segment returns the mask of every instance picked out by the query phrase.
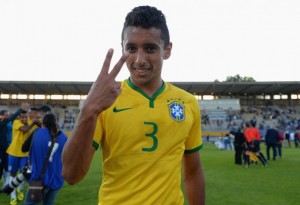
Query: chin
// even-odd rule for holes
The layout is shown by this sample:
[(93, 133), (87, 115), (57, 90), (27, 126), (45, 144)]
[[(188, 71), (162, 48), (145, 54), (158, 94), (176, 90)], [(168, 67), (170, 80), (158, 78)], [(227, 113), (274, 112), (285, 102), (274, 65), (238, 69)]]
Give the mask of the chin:
[(150, 78), (138, 76), (139, 77), (135, 76), (136, 77), (132, 78), (132, 82), (135, 84), (140, 85), (147, 84), (152, 80)]

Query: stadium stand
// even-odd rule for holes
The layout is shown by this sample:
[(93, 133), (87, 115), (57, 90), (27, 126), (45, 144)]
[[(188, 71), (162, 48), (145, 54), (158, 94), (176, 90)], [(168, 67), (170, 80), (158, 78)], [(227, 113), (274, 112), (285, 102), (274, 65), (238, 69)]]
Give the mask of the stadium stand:
[[(202, 116), (202, 125), (203, 135), (218, 136), (223, 136), (232, 129), (234, 129), (243, 122), (255, 119), (262, 133), (270, 123), (277, 126), (282, 130), (295, 130), (299, 129), (300, 119), (300, 82), (253, 82), (249, 83), (233, 82), (174, 82), (173, 84), (193, 94), (199, 100)], [(50, 106), (57, 117), (60, 128), (70, 133), (73, 128), (82, 104), (93, 82), (36, 82), (28, 81), (24, 82), (14, 81), (0, 81), (0, 109), (6, 109), (12, 112), (16, 110), (21, 102), (26, 101), (32, 105), (38, 107), (41, 105), (46, 104)], [(213, 96), (213, 100), (204, 100), (205, 95)], [(59, 95), (62, 97), (53, 98)]]

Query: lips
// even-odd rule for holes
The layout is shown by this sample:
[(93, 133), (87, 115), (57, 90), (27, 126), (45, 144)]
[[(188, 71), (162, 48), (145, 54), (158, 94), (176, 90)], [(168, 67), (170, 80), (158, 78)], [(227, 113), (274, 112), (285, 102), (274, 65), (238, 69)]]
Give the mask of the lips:
[(135, 69), (138, 74), (146, 74), (149, 70), (150, 69)]
[(134, 73), (138, 76), (144, 76), (148, 74), (149, 74), (151, 69), (150, 68), (142, 67), (136, 68), (134, 67), (133, 69)]

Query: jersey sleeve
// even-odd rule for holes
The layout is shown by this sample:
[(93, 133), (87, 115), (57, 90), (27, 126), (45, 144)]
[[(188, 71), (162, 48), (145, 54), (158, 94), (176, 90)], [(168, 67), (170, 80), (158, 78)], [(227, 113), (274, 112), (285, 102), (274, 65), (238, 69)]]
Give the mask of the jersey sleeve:
[(15, 120), (13, 123), (13, 128), (14, 130), (18, 130), (23, 126), (25, 125), (19, 120)]
[(185, 152), (183, 153), (187, 154), (195, 152), (201, 149), (203, 145), (202, 141), (201, 130), (201, 121), (200, 108), (197, 100), (196, 99), (192, 101), (191, 108), (191, 112), (193, 113), (194, 121), (193, 119), (193, 124), (189, 133), (189, 135), (186, 141), (185, 146)]
[(102, 119), (102, 115), (101, 113), (98, 117), (96, 126), (93, 138), (93, 147), (97, 150), (99, 147), (100, 143), (102, 139), (103, 132)]

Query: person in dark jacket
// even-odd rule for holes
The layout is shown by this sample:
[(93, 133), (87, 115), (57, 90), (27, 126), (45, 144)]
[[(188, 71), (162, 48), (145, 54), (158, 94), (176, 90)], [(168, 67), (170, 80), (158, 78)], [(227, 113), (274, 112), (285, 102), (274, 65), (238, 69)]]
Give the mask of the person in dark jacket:
[(265, 137), (265, 142), (267, 147), (266, 149), (267, 155), (267, 159), (270, 160), (270, 148), (272, 148), (273, 152), (273, 160), (276, 160), (277, 153), (276, 148), (277, 150), (277, 146), (279, 139), (279, 135), (278, 131), (271, 126), (266, 132)]
[(242, 165), (243, 164), (242, 159), (243, 153), (244, 155), (246, 141), (245, 136), (241, 130), (240, 126), (236, 132), (232, 132), (230, 133), (234, 135), (234, 142), (235, 158), (235, 164), (240, 165)]

